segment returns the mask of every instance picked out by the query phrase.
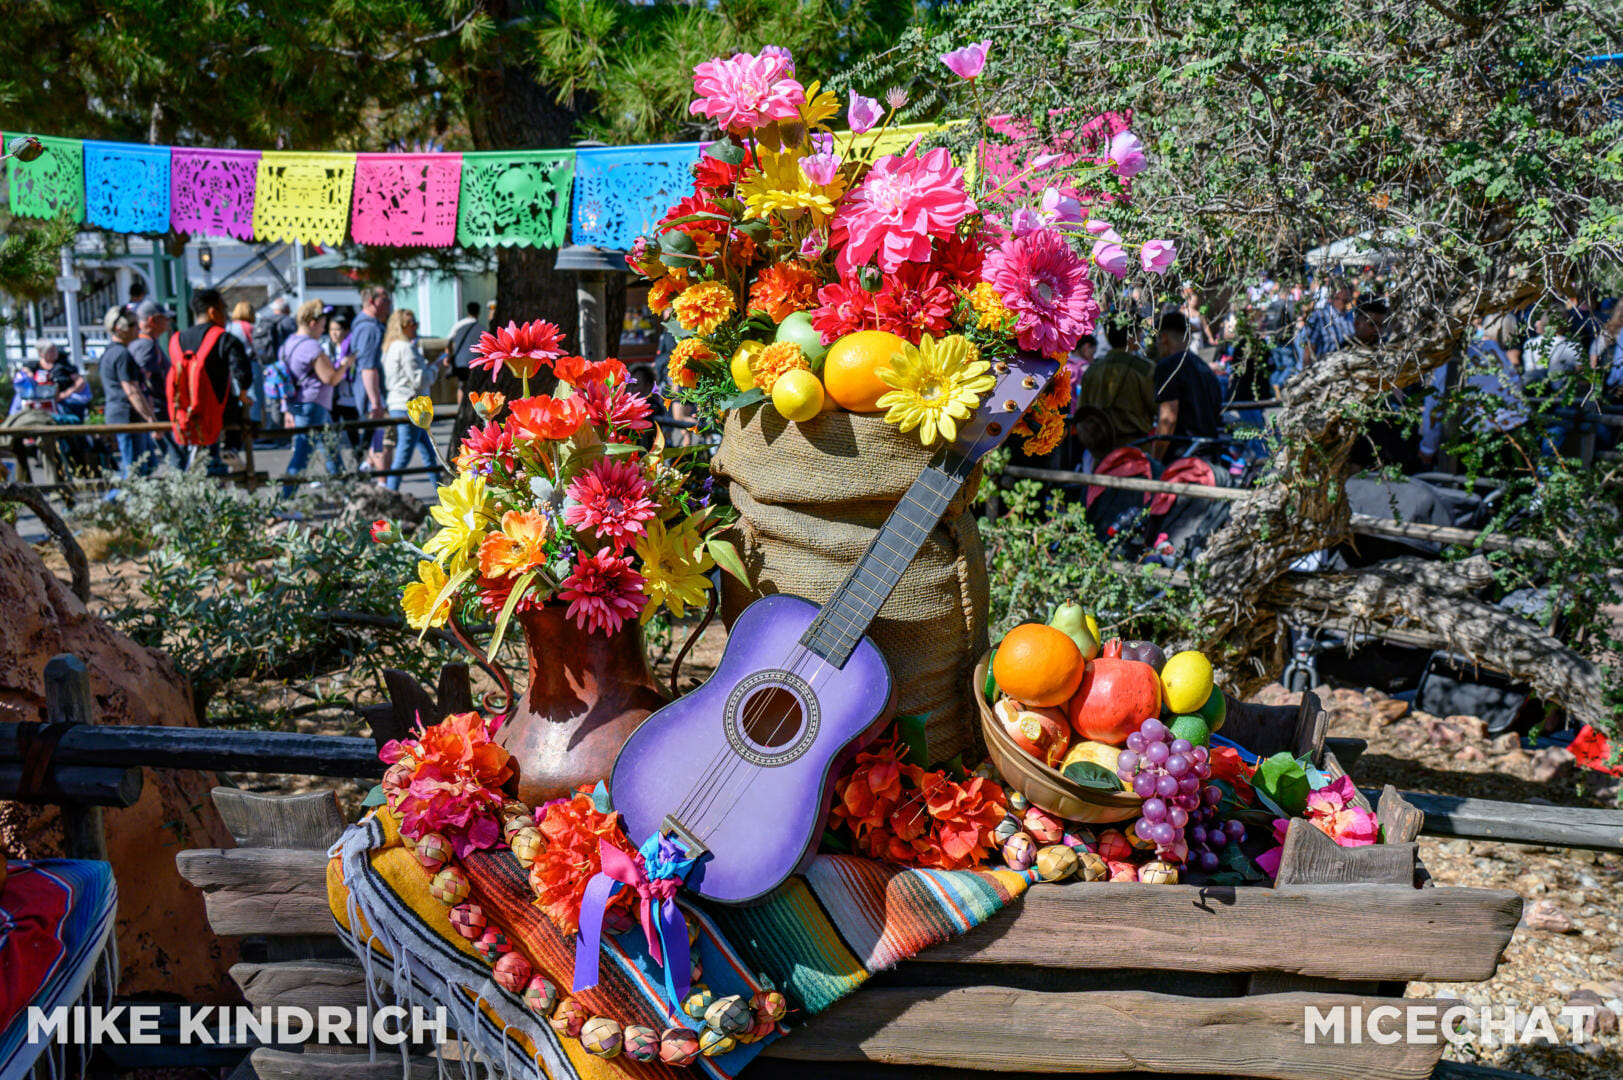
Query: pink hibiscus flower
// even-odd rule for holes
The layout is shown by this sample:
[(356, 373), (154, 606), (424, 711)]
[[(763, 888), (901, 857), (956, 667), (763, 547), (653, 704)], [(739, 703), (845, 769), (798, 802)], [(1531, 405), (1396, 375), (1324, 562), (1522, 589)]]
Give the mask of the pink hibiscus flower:
[(715, 119), (723, 129), (736, 134), (744, 134), (776, 121), (796, 119), (805, 100), (804, 88), (796, 79), (785, 77), (793, 67), (786, 55), (739, 53), (728, 59), (715, 58), (694, 66), (694, 91), (698, 98), (690, 106), (690, 113)]
[(840, 249), (836, 264), (842, 275), (875, 260), (883, 273), (894, 273), (904, 262), (929, 262), (934, 238), (945, 241), (954, 235), (957, 224), (977, 208), (965, 191), (962, 171), (952, 165), (948, 150), (939, 147), (919, 156), (916, 145), (900, 155), (880, 157), (861, 184), (844, 199), (833, 222), (832, 242)]
[(645, 523), (656, 515), (658, 507), (648, 496), (647, 484), (640, 471), (633, 463), (606, 459), (599, 460), (569, 484), (566, 493), (572, 504), (565, 509), (564, 521), (575, 528), (590, 528), (597, 538), (610, 540), (616, 555), (645, 533)]
[(1007, 307), (1016, 314), (1015, 338), (1022, 349), (1044, 352), (1070, 352), (1083, 335), (1092, 332), (1099, 309), (1085, 265), (1062, 235), (1044, 228), (1010, 240), (986, 257), (983, 271)]
[(633, 569), (631, 556), (619, 557), (606, 546), (591, 556), (579, 552), (575, 570), (563, 580), (558, 596), (569, 603), (566, 614), (581, 628), (593, 633), (614, 634), (627, 619), (638, 616), (643, 606), (643, 577)]

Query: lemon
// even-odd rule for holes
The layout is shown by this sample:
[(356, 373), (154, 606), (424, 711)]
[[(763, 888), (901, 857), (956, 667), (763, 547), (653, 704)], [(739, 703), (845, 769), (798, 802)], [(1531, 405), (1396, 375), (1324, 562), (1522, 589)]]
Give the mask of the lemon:
[(767, 347), (762, 343), (752, 340), (744, 340), (733, 355), (730, 362), (730, 370), (735, 383), (741, 392), (751, 389), (756, 385), (751, 362)]
[(1080, 741), (1073, 745), (1066, 755), (1059, 769), (1063, 773), (1064, 768), (1076, 762), (1086, 761), (1102, 767), (1114, 775), (1117, 771), (1121, 750), (1108, 744), (1092, 741)]
[(824, 394), (822, 383), (813, 373), (803, 370), (791, 370), (778, 377), (771, 394), (773, 405), (784, 418), (796, 422), (804, 422), (817, 416), (822, 409)]
[(1160, 675), (1166, 708), (1174, 714), (1195, 714), (1205, 705), (1213, 690), (1213, 670), (1209, 660), (1200, 652), (1189, 650), (1174, 654), (1166, 662)]
[(1095, 616), (1092, 612), (1086, 612), (1084, 616), (1084, 620), (1087, 627), (1096, 642), (1102, 643), (1103, 639), (1100, 634), (1099, 625)]

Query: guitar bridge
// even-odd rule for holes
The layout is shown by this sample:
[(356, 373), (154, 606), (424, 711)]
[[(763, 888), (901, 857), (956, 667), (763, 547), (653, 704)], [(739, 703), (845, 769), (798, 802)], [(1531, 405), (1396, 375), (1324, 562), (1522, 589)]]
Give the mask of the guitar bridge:
[(700, 841), (694, 833), (683, 824), (673, 815), (666, 815), (662, 825), (662, 831), (680, 841), (683, 845), (689, 858), (695, 860), (709, 853), (709, 849)]

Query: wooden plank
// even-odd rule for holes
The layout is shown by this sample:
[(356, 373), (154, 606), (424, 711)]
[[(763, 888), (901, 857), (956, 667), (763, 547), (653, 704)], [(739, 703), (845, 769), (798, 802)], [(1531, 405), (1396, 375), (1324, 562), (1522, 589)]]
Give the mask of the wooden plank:
[(1381, 827), (1383, 840), (1387, 843), (1405, 843), (1415, 840), (1423, 829), (1425, 814), (1406, 800), (1393, 785), (1388, 784), (1383, 789), (1377, 803), (1377, 818)]
[(70, 852), (73, 858), (105, 861), (105, 846), (96, 842), (102, 818), (89, 812), (105, 807), (128, 808), (138, 801), (145, 781), (140, 768), (96, 767), (56, 764), (47, 767), (42, 789), (37, 794), (24, 797), (22, 789), (24, 767), (20, 762), (0, 761), (0, 798), (36, 804), (60, 805), (63, 813), (65, 853)]
[(285, 795), (248, 792), (229, 787), (214, 787), (211, 792), (213, 802), (236, 843), (242, 847), (297, 848), (327, 849), (340, 837), (347, 824), (334, 792), (329, 790)]
[(1623, 812), (1604, 809), (1504, 802), (1409, 792), (1402, 792), (1403, 798), (1424, 814), (1423, 834), (1608, 851), (1623, 851)]
[[(131, 806), (139, 796), (141, 785), (139, 772), (132, 779), (127, 771), (116, 775), (104, 770), (69, 777), (66, 762), (57, 763), (53, 750), (53, 786), (63, 797), (60, 820), (63, 833), (63, 853), (70, 858), (102, 862), (108, 859), (102, 805)], [(47, 663), (43, 674), (47, 724), (95, 724), (87, 668), (82, 659), (67, 653), (54, 655)], [(125, 763), (112, 763), (115, 770), (126, 767)]]
[[(1062, 968), (1164, 968), (1195, 972), (1279, 971), (1323, 978), (1381, 980), (1480, 981), (1491, 977), (1520, 917), (1522, 900), (1512, 891), (1459, 888), (1418, 889), (1388, 885), (1293, 885), (1278, 888), (1075, 883), (1035, 888), (981, 926), (920, 955), (921, 961), (1029, 965)], [(332, 918), (326, 905), (325, 862), (319, 852), (264, 849), (182, 851), (176, 858), (184, 877), (198, 886), (250, 899), (262, 887), (279, 888), (281, 911), (295, 926), (271, 921), (276, 913), (258, 912), (259, 922), (239, 934), (332, 934)], [(249, 913), (237, 911), (231, 925), (242, 926)]]
[[(1335, 1045), (1323, 1036), (1310, 1045), (1306, 1039), (1305, 1009), (1341, 1006), (1435, 1008), (1435, 1001), (1299, 993), (1220, 999), (1137, 993), (1041, 993), (992, 987), (945, 990), (877, 989), (856, 994), (809, 1021), (790, 1037), (765, 1047), (763, 1056), (832, 1062), (871, 1061), (916, 1065), (1066, 1073), (1112, 1071), (1226, 1073), (1291, 1080), (1425, 1080), (1447, 1043), (1379, 1045), (1369, 1040)], [(1401, 1018), (1388, 1029), (1401, 1029)]]
[(1490, 979), (1521, 915), (1522, 899), (1512, 891), (1453, 888), (1420, 889), (1385, 885), (1292, 885), (1274, 889), (1089, 883), (1036, 888), (979, 927), (920, 955), (923, 960), (1084, 968), (1166, 968), (1189, 971), (1277, 971), (1324, 978), (1459, 981)]
[(408, 1060), (410, 1066), (404, 1070), (398, 1048), (381, 1046), (374, 1062), (364, 1056), (353, 1054), (313, 1053), (296, 1053), (263, 1047), (253, 1050), (251, 1061), (258, 1080), (439, 1080), (440, 1070), (434, 1059), (412, 1055)]
[(1298, 884), (1369, 883), (1412, 887), (1418, 858), (1417, 844), (1411, 843), (1387, 843), (1353, 847), (1342, 847), (1307, 820), (1298, 818), (1290, 821), (1275, 886)]
[(194, 849), (177, 853), (177, 866), (181, 875), (204, 891), (206, 911), (212, 929), (218, 935), (246, 935), (331, 934), (335, 924), (328, 907), (325, 873), (327, 859), (321, 850), (248, 848), (240, 849)]
[(347, 960), (310, 960), (267, 964), (239, 963), (231, 967), (230, 973), (250, 1006), (297, 1007), (313, 1010), (331, 1004), (352, 1010), (367, 1004), (367, 993), (362, 965), (359, 959), (352, 958)]
[[(134, 766), (211, 771), (258, 771), (288, 774), (381, 778), (384, 767), (370, 738), (293, 733), (150, 726), (82, 726), (68, 731), (57, 745), (56, 760), (64, 764), (110, 766)], [(18, 723), (0, 723), (0, 761), (20, 759)]]

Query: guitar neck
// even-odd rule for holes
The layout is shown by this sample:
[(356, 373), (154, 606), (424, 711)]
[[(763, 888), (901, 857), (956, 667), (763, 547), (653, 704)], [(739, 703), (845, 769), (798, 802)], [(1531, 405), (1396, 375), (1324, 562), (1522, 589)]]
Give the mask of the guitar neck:
[(851, 572), (847, 575), (803, 637), (800, 644), (838, 667), (842, 667), (970, 474), (976, 461), (953, 445), (939, 450), (908, 490)]

